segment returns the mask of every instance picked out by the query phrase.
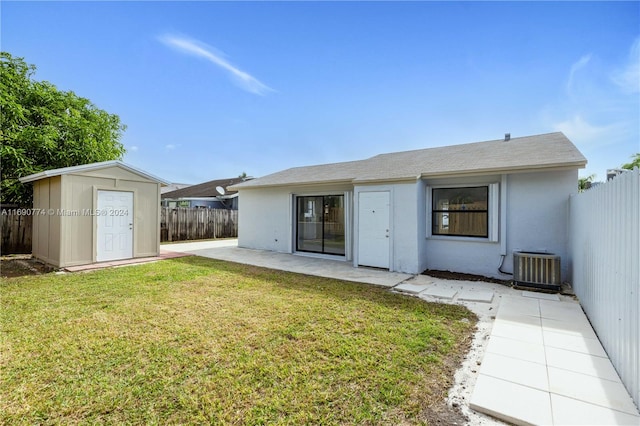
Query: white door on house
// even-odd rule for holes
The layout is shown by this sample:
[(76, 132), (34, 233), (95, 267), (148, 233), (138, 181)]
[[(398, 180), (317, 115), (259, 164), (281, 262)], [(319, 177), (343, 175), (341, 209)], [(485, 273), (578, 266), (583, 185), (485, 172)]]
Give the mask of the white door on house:
[(96, 260), (100, 262), (104, 261), (133, 258), (133, 192), (111, 191), (104, 191), (98, 191), (97, 204), (97, 256)]
[(358, 200), (358, 264), (364, 266), (370, 266), (388, 269), (390, 264), (390, 197), (389, 191), (379, 191), (375, 192), (360, 192)]

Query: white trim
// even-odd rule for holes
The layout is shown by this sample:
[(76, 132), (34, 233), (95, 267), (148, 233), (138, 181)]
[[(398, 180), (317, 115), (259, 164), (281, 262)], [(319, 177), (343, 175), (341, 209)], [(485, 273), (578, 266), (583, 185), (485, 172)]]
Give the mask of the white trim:
[(497, 183), (489, 184), (488, 191), (488, 206), (489, 210), (488, 215), (488, 223), (489, 227), (488, 232), (488, 237), (490, 242), (498, 242), (499, 236), (500, 199), (499, 194), (500, 185)]
[[(425, 237), (428, 239), (441, 240), (450, 240), (472, 242), (494, 243), (500, 241), (500, 223), (505, 222), (501, 204), (500, 189), (500, 184), (496, 182), (492, 183), (466, 183), (448, 184), (426, 185), (426, 233)], [(488, 191), (488, 224), (487, 237), (476, 237), (449, 235), (436, 235), (432, 234), (432, 219), (433, 215), (432, 190), (444, 188), (461, 188), (463, 187), (468, 188), (483, 187), (487, 187)], [(504, 206), (505, 211), (507, 206)]]
[(20, 182), (25, 183), (31, 182), (46, 178), (67, 174), (76, 174), (82, 172), (92, 171), (114, 166), (119, 167), (159, 183), (165, 186), (167, 186), (171, 183), (135, 167), (124, 163), (118, 160), (112, 160), (110, 161), (100, 162), (55, 169), (45, 171), (19, 178)]
[(499, 217), (500, 229), (499, 238), (501, 251), (500, 252), (501, 256), (506, 256), (507, 252), (507, 200), (507, 182), (508, 178), (506, 174), (503, 174), (501, 178), (500, 195), (500, 219)]
[[(289, 223), (291, 224), (290, 229), (291, 234), (289, 252), (293, 254), (308, 255), (311, 257), (317, 257), (329, 259), (343, 260), (344, 261), (349, 260), (351, 252), (351, 243), (349, 234), (350, 230), (349, 218), (350, 210), (348, 205), (349, 197), (349, 191), (340, 192), (340, 191), (319, 191), (308, 193), (304, 192), (300, 193), (290, 193)], [(344, 247), (345, 255), (325, 253), (319, 253), (307, 251), (297, 251), (297, 197), (324, 197), (326, 196), (343, 196), (344, 216), (344, 230), (345, 234)]]

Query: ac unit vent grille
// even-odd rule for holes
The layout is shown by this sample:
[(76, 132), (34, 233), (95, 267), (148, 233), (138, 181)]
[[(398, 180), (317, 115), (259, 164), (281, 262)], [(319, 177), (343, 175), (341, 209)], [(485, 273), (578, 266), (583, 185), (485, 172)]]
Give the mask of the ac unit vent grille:
[(560, 290), (561, 280), (560, 256), (547, 253), (523, 252), (513, 252), (514, 268), (514, 281), (516, 285), (521, 285), (554, 290)]

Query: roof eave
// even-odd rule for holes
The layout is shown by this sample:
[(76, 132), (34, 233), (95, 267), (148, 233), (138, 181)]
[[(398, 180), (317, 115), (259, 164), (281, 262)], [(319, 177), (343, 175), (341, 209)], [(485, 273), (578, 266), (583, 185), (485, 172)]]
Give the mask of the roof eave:
[(425, 172), (421, 174), (421, 178), (434, 177), (458, 176), (462, 175), (495, 174), (501, 174), (530, 172), (539, 172), (543, 170), (563, 170), (580, 169), (585, 168), (587, 162), (586, 160), (569, 163), (545, 164), (498, 168), (473, 169), (467, 170), (452, 171), (431, 173), (429, 172)]
[(409, 182), (414, 182), (421, 178), (421, 175), (412, 175), (410, 176), (399, 177), (389, 178), (373, 178), (355, 179), (351, 182), (354, 184), (371, 184), (386, 183)]
[(257, 184), (242, 186), (244, 184), (234, 185), (227, 188), (232, 190), (237, 191), (248, 189), (271, 188), (277, 187), (298, 186), (326, 185), (329, 184), (352, 184), (354, 179), (339, 179), (337, 180), (321, 180), (317, 181), (297, 182), (276, 183), (270, 184)]
[(46, 178), (58, 176), (65, 174), (72, 174), (84, 171), (88, 171), (97, 170), (113, 166), (118, 166), (137, 174), (159, 183), (163, 186), (167, 186), (171, 183), (165, 180), (134, 167), (117, 160), (113, 160), (109, 161), (67, 167), (49, 170), (19, 178), (20, 183), (27, 183)]

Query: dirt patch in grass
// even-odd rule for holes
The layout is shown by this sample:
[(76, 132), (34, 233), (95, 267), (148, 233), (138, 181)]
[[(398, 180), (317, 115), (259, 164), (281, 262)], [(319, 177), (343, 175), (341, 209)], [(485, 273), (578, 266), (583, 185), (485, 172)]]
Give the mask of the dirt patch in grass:
[(71, 423), (189, 424), (465, 424), (464, 415), (446, 404), (448, 389), (452, 386), (454, 374), (470, 345), (477, 317), (464, 307), (432, 303), (372, 286), (224, 262), (193, 256), (131, 267), (85, 273), (1, 279), (0, 322), (2, 326), (0, 390), (0, 424)]
[(35, 259), (31, 255), (25, 254), (21, 254), (19, 255), (8, 255), (0, 257), (0, 276), (5, 277), (17, 277), (31, 275), (39, 275), (51, 272), (56, 269)]

